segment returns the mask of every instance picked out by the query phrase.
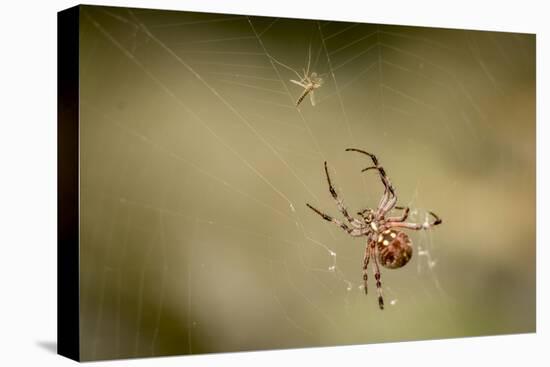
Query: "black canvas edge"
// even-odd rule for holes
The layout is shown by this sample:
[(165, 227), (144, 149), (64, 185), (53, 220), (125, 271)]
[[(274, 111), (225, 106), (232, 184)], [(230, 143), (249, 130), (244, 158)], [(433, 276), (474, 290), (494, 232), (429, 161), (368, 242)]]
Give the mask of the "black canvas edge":
[(80, 6), (76, 6), (57, 13), (57, 65), (58, 123), (57, 190), (57, 306), (57, 353), (74, 360), (80, 361), (79, 292), (79, 26)]

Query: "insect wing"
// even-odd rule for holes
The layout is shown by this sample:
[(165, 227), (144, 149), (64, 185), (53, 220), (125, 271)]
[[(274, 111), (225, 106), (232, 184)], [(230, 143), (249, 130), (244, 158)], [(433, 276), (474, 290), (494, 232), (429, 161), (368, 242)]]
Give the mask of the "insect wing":
[(314, 106), (316, 105), (315, 95), (313, 90), (309, 93), (311, 105)]

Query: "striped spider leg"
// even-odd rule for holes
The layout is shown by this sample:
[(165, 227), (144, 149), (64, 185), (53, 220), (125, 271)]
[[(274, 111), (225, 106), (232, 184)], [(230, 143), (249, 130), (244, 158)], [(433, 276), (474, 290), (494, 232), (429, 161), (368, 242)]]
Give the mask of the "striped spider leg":
[[(442, 223), (441, 219), (430, 210), (429, 214), (435, 219), (431, 222), (419, 223), (406, 222), (410, 211), (408, 207), (396, 206), (397, 200), (396, 191), (375, 155), (355, 148), (349, 148), (345, 151), (354, 151), (369, 156), (373, 164), (361, 171), (376, 170), (384, 187), (384, 192), (376, 209), (367, 208), (358, 212), (356, 218), (351, 216), (334, 188), (325, 161), (325, 172), (330, 193), (339, 211), (344, 216), (346, 223), (334, 218), (320, 211), (309, 204), (305, 204), (325, 220), (334, 223), (344, 230), (352, 237), (367, 237), (363, 260), (363, 278), (365, 295), (367, 294), (368, 268), (372, 258), (373, 266), (373, 272), (376, 283), (379, 308), (384, 310), (380, 266), (390, 269), (401, 268), (409, 262), (413, 254), (411, 238), (401, 229), (420, 230), (428, 230)], [(394, 209), (403, 211), (400, 216), (385, 216)]]
[(315, 208), (311, 205), (307, 203), (306, 205), (324, 219), (337, 225), (354, 237), (358, 237), (363, 236), (366, 232), (370, 230), (362, 221), (355, 218), (350, 215), (342, 200), (338, 196), (334, 188), (328, 171), (327, 162), (325, 162), (324, 165), (327, 182), (329, 187), (329, 191), (339, 210), (346, 220), (347, 224), (340, 221), (322, 212)]

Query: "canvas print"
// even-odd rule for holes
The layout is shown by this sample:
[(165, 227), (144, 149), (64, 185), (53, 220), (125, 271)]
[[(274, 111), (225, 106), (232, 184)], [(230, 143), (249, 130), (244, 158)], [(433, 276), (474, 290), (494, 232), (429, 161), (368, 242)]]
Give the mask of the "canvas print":
[(91, 360), (316, 347), (535, 332), (535, 34), (531, 34), (239, 15), (91, 6), (77, 8), (78, 74), (78, 242), (73, 244), (78, 250), (78, 359)]

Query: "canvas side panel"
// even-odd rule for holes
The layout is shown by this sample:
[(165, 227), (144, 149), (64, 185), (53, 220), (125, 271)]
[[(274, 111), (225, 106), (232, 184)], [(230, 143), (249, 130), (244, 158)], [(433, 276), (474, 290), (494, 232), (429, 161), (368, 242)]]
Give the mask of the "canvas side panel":
[(58, 299), (58, 335), (57, 340), (58, 354), (76, 360), (80, 360), (79, 325), (79, 77), (79, 6), (58, 12), (58, 194), (58, 281), (57, 285)]

